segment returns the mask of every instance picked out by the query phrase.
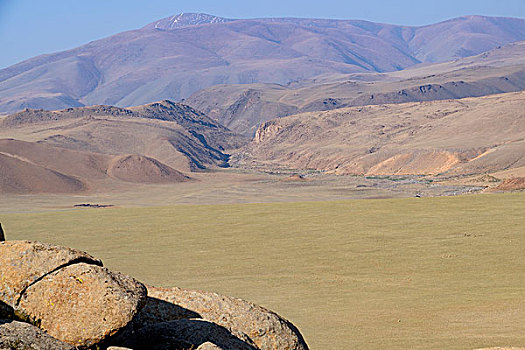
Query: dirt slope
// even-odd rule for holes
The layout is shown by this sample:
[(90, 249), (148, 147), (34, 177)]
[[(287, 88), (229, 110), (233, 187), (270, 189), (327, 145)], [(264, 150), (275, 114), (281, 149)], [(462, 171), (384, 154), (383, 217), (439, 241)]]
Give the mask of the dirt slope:
[(70, 150), (41, 143), (23, 141), (12, 139), (0, 139), (0, 193), (73, 193), (99, 190), (102, 185), (121, 181), (137, 183), (177, 183), (189, 180), (187, 176), (172, 168), (154, 159), (138, 155), (116, 156), (105, 154), (90, 152)]
[(83, 191), (86, 188), (83, 182), (73, 177), (43, 167), (0, 152), (0, 193), (75, 193)]
[(257, 130), (254, 140), (241, 152), (235, 156), (233, 162), (236, 166), (272, 168), (314, 169), (343, 174), (391, 175), (414, 174), (475, 174), (525, 166), (525, 91), (477, 98), (426, 102), (343, 108), (331, 111), (305, 113), (273, 120), (265, 123)]
[(173, 183), (185, 181), (189, 178), (177, 171), (165, 165), (154, 159), (138, 155), (129, 155), (125, 156), (117, 157), (111, 162), (107, 171), (108, 175), (112, 176), (121, 180), (129, 182), (142, 183)]

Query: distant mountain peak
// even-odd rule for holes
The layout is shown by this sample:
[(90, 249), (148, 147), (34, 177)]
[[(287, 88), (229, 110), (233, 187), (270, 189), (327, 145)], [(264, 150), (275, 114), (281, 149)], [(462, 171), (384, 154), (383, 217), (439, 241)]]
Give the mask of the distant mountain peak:
[(152, 27), (156, 29), (163, 30), (171, 30), (180, 28), (185, 27), (197, 25), (219, 23), (224, 23), (229, 22), (234, 20), (202, 13), (181, 13), (176, 15), (169, 17), (164, 18), (149, 25), (148, 27)]

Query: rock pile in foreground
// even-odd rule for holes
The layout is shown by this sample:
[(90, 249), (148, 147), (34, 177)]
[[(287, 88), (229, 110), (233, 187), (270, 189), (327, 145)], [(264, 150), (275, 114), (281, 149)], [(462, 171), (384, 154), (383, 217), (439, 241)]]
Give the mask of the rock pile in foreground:
[(130, 277), (106, 269), (100, 260), (78, 250), (43, 243), (26, 241), (1, 241), (0, 246), (0, 349), (124, 349), (177, 349), (302, 350), (308, 349), (303, 337), (294, 325), (272, 312), (249, 302), (212, 293), (192, 291), (176, 288), (166, 288), (147, 287)]

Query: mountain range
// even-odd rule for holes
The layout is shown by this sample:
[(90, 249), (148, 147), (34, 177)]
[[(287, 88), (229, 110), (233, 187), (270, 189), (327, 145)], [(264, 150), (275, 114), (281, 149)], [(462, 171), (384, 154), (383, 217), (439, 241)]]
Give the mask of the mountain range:
[(274, 84), (234, 84), (213, 86), (197, 92), (183, 102), (201, 111), (234, 131), (252, 137), (261, 123), (276, 118), (305, 112), (330, 110), (344, 107), (452, 99), (483, 96), (492, 94), (521, 91), (525, 89), (525, 41), (510, 44), (478, 55), (442, 63), (422, 64), (399, 71), (383, 73), (328, 74), (286, 85)]
[(218, 172), (205, 170), (231, 166), (248, 171), (317, 171), (324, 174), (377, 176), (398, 175), (427, 175), (440, 178), (454, 178), (505, 171), (521, 174), (525, 168), (525, 20), (474, 16), (463, 17), (423, 27), (394, 26), (363, 21), (285, 18), (236, 20), (202, 14), (183, 14), (159, 20), (139, 29), (95, 41), (72, 50), (40, 56), (0, 70), (0, 113), (10, 115), (0, 116), (0, 193), (81, 193), (133, 188), (139, 184), (171, 184), (212, 178)]
[(423, 63), (448, 61), (478, 54), (512, 42), (525, 40), (525, 19), (472, 16), (462, 17), (431, 25), (416, 27), (382, 24), (358, 20), (301, 19), (296, 18), (228, 19), (202, 14), (182, 14), (154, 22), (142, 28), (118, 34), (66, 51), (39, 56), (0, 70), (0, 113), (14, 112), (26, 108), (56, 109), (98, 104), (126, 107), (167, 99), (178, 101), (202, 89), (220, 84), (272, 83), (284, 85), (322, 75), (339, 74), (392, 72)]

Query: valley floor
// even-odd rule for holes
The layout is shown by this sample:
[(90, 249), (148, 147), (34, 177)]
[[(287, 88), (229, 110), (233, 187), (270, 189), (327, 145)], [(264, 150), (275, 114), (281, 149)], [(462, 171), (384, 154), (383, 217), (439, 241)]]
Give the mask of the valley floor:
[(272, 173), (229, 168), (190, 174), (193, 181), (174, 184), (135, 184), (123, 182), (109, 182), (104, 185), (98, 185), (96, 192), (90, 191), (78, 194), (3, 194), (0, 203), (0, 213), (7, 213), (63, 210), (70, 209), (79, 204), (96, 204), (120, 207), (153, 206), (184, 204), (263, 203), (280, 202), (327, 201), (339, 200), (441, 196), (447, 196), (481, 192), (488, 186), (493, 187), (498, 184), (475, 180), (481, 176), (470, 178), (443, 179), (423, 176), (345, 176), (326, 174), (319, 172), (299, 172), (282, 170)]
[[(525, 317), (525, 288), (522, 281), (525, 274), (524, 193), (470, 195), (424, 198), (413, 198), (414, 193), (423, 189), (419, 184), (399, 185), (398, 189), (382, 189), (384, 181), (396, 183), (410, 180), (367, 179), (346, 177), (314, 179), (306, 182), (284, 182), (272, 175), (233, 173), (215, 173), (216, 183), (207, 187), (197, 182), (168, 187), (139, 187), (133, 192), (82, 197), (22, 196), (3, 198), (0, 218), (8, 239), (38, 240), (78, 248), (101, 258), (108, 267), (131, 275), (149, 284), (213, 291), (250, 300), (274, 310), (297, 325), (313, 349), (470, 349), (493, 346), (525, 346), (522, 324)], [(71, 209), (74, 203), (116, 204), (121, 207), (99, 209)], [(406, 197), (410, 198), (329, 201), (338, 198)], [(270, 201), (274, 203), (224, 204), (230, 203)], [(356, 187), (370, 180), (366, 187)], [(195, 203), (221, 203), (204, 205)]]

